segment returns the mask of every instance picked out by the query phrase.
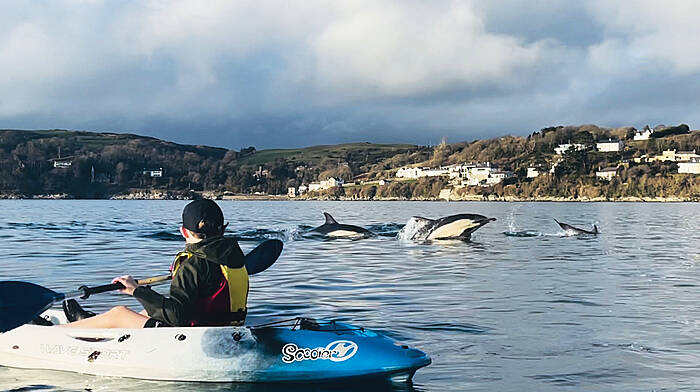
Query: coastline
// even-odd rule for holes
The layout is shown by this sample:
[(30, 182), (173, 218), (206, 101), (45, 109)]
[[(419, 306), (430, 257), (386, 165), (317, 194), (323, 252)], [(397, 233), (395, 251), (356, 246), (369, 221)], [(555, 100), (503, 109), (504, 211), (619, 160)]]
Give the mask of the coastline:
[(459, 195), (452, 197), (441, 197), (433, 198), (429, 197), (415, 198), (384, 197), (364, 198), (339, 196), (335, 197), (325, 196), (306, 196), (291, 198), (286, 195), (250, 195), (246, 194), (234, 195), (223, 195), (217, 192), (155, 191), (149, 192), (140, 191), (123, 194), (119, 194), (101, 198), (81, 198), (66, 194), (44, 194), (40, 195), (0, 194), (0, 200), (189, 200), (197, 198), (208, 198), (218, 200), (264, 201), (437, 201), (460, 202), (573, 202), (587, 203), (604, 202), (629, 203), (640, 202), (663, 203), (700, 202), (700, 196), (695, 198), (665, 197), (647, 197), (629, 196), (621, 198), (609, 198), (601, 197), (589, 198), (585, 197), (581, 198), (548, 196), (526, 197), (487, 195)]

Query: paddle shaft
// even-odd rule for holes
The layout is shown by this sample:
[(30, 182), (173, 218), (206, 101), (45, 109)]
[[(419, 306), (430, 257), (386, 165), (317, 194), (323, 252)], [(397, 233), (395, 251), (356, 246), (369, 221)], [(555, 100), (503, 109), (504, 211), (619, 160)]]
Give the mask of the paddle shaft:
[[(122, 289), (126, 287), (120, 282), (93, 287), (81, 286), (75, 293), (66, 293), (66, 298), (70, 298), (79, 297), (86, 300), (90, 295)], [(154, 277), (137, 280), (136, 282), (139, 286), (144, 285), (160, 284), (172, 279), (172, 274), (168, 274)], [(78, 295), (71, 295), (76, 294)]]

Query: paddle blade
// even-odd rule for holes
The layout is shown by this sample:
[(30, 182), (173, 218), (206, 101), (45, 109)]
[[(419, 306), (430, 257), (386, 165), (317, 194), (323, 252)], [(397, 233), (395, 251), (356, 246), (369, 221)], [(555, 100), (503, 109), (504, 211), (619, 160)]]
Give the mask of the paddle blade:
[(246, 255), (245, 260), (246, 268), (250, 276), (261, 272), (265, 270), (275, 263), (275, 262), (281, 253), (283, 248), (283, 242), (276, 239), (272, 239), (264, 242), (259, 245), (249, 253)]
[(27, 323), (47, 309), (55, 302), (64, 299), (63, 295), (38, 285), (32, 283), (16, 281), (4, 281), (0, 283), (0, 332), (5, 332)]

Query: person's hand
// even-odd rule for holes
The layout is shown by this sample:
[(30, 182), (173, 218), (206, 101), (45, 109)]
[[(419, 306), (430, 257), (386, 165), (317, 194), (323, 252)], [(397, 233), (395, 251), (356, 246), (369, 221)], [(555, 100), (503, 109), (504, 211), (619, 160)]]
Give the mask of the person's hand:
[(118, 282), (125, 286), (125, 288), (120, 290), (120, 292), (130, 295), (133, 295), (135, 289), (138, 285), (132, 276), (128, 275), (123, 275), (125, 276), (120, 276), (113, 279), (112, 283), (116, 283)]

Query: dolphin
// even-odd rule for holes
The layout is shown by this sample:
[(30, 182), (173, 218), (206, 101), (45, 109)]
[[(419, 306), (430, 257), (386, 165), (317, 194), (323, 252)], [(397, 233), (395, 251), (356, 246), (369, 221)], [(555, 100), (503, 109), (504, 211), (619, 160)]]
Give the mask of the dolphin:
[(309, 233), (319, 234), (331, 238), (362, 238), (372, 236), (373, 233), (366, 229), (361, 227), (352, 225), (340, 224), (327, 212), (323, 212), (325, 219), (325, 223), (322, 225), (310, 230)]
[(597, 235), (599, 232), (597, 227), (594, 223), (593, 228), (593, 230), (591, 231), (583, 229), (577, 228), (568, 224), (560, 222), (557, 219), (553, 218), (555, 221), (563, 230), (572, 235), (578, 235), (582, 234), (593, 235)]
[(469, 240), (472, 233), (484, 225), (497, 219), (475, 214), (458, 214), (436, 219), (431, 219), (415, 216), (411, 218), (401, 231), (398, 236), (401, 239), (416, 241), (443, 240), (448, 239)]

